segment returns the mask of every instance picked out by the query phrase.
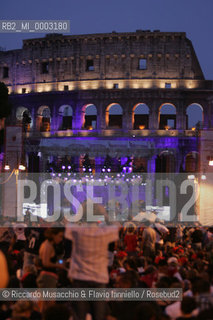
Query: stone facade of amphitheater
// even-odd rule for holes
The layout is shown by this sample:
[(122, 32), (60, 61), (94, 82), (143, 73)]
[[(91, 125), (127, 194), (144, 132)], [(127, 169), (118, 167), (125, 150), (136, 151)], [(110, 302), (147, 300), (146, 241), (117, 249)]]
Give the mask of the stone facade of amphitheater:
[[(185, 33), (136, 30), (137, 32), (78, 35), (48, 35), (43, 38), (24, 40), (22, 49), (0, 52), (0, 78), (8, 87), (13, 108), (10, 123), (14, 125), (21, 124), (26, 115), (31, 118), (31, 123), (24, 125), (25, 155), (29, 171), (46, 170), (46, 164), (53, 162), (63, 163), (64, 158), (74, 162), (78, 171), (82, 170), (82, 157), (87, 153), (92, 160), (93, 171), (100, 172), (107, 154), (113, 159), (120, 158), (124, 165), (129, 156), (135, 164), (135, 171), (140, 168), (148, 172), (163, 171), (172, 171), (179, 172), (180, 168), (187, 171), (198, 170), (199, 157), (200, 135), (201, 130), (210, 130), (213, 126), (213, 82), (205, 79), (192, 44)], [(193, 115), (200, 116), (199, 122), (193, 123)], [(203, 168), (207, 165), (207, 156), (202, 163)]]

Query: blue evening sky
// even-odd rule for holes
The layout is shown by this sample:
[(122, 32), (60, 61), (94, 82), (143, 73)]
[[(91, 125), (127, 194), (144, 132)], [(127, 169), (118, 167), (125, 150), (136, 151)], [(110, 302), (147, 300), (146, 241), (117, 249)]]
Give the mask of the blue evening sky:
[[(213, 47), (213, 39), (212, 35), (213, 27), (213, 20), (212, 16), (213, 8), (213, 0), (131, 0), (133, 1), (111, 0), (104, 1), (98, 0), (39, 0), (35, 1), (29, 0), (12, 0), (8, 1), (2, 0), (0, 7), (0, 19), (69, 19), (71, 22), (71, 34), (101, 33), (110, 32), (114, 30), (118, 32), (133, 31), (137, 29), (151, 30), (158, 29), (162, 31), (185, 31), (192, 42), (194, 46), (206, 79), (213, 79), (213, 61), (212, 57)], [(21, 48), (22, 44), (22, 39), (27, 38), (44, 36), (44, 34), (0, 34), (0, 46), (8, 49)]]

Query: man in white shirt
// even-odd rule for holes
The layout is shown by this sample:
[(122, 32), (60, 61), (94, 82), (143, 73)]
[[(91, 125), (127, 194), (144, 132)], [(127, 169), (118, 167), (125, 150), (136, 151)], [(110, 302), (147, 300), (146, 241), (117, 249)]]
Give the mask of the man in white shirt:
[(169, 229), (162, 224), (160, 223), (155, 223), (150, 226), (155, 230), (156, 234), (156, 250), (161, 250), (163, 246), (164, 242), (164, 239), (163, 239), (165, 235), (169, 233)]
[[(118, 231), (118, 227), (114, 226), (100, 225), (96, 223), (84, 223), (80, 225), (74, 224), (68, 225), (65, 232), (65, 237), (72, 241), (72, 251), (70, 268), (69, 272), (69, 276), (73, 281), (73, 286), (77, 288), (104, 288), (109, 281), (108, 268), (108, 248), (109, 244), (118, 240), (119, 236)], [(92, 315), (94, 320), (100, 320), (105, 319), (105, 311), (106, 305), (104, 301), (93, 302), (79, 301), (76, 305), (77, 314), (80, 319), (84, 320), (87, 313), (91, 311), (88, 309), (92, 306), (93, 315)], [(107, 214), (103, 206), (94, 203), (93, 207), (94, 215), (96, 214), (106, 216)], [(83, 216), (85, 216), (86, 210), (86, 202), (83, 205)]]

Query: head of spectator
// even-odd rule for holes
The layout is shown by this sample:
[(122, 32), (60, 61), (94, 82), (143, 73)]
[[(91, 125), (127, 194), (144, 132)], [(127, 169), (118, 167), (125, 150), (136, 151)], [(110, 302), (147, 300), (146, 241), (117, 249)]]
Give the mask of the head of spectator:
[(53, 227), (55, 228), (49, 228), (45, 231), (45, 235), (46, 239), (47, 239), (54, 244), (57, 245), (61, 243), (63, 239), (64, 234), (64, 230), (61, 228)]
[(158, 271), (158, 275), (159, 277), (166, 276), (168, 273), (168, 265), (166, 260), (165, 257), (161, 257), (161, 259), (158, 259), (158, 263), (156, 263), (157, 265)]
[(212, 319), (213, 311), (213, 307), (210, 308), (202, 311), (201, 311), (197, 317), (196, 320), (210, 320)]
[(116, 279), (115, 287), (118, 288), (137, 288), (138, 286), (138, 282), (139, 278), (137, 272), (133, 271), (127, 271), (127, 272), (120, 274)]
[(68, 307), (62, 304), (56, 304), (52, 306), (51, 306), (46, 309), (44, 313), (43, 320), (59, 320), (57, 319), (64, 320), (69, 320), (71, 316), (71, 312), (68, 308)]
[(154, 302), (141, 302), (136, 308), (133, 320), (142, 320), (140, 319), (147, 320), (154, 320), (161, 319), (160, 316), (161, 312), (159, 306)]
[(144, 274), (140, 279), (141, 281), (146, 283), (146, 285), (150, 288), (152, 288), (155, 282), (157, 281), (158, 277), (158, 271), (156, 267), (152, 265), (149, 265), (145, 270)]
[(187, 317), (191, 317), (193, 316), (193, 312), (197, 307), (197, 305), (195, 299), (192, 297), (183, 297), (183, 299), (181, 303), (181, 309), (183, 316), (189, 318)]
[(36, 288), (37, 286), (36, 280), (37, 276), (37, 271), (35, 266), (33, 265), (26, 265), (23, 271), (24, 271), (24, 273), (21, 279), (21, 283), (23, 288)]
[(25, 320), (30, 319), (32, 311), (34, 306), (32, 301), (25, 301), (19, 300), (14, 304), (12, 312), (12, 320)]
[(194, 296), (197, 296), (201, 294), (209, 294), (210, 292), (210, 283), (207, 281), (201, 278), (199, 278), (195, 279), (192, 283), (192, 291)]
[(134, 258), (128, 258), (124, 261), (124, 265), (123, 263), (125, 269), (128, 271), (132, 270), (137, 271), (137, 266), (136, 262)]

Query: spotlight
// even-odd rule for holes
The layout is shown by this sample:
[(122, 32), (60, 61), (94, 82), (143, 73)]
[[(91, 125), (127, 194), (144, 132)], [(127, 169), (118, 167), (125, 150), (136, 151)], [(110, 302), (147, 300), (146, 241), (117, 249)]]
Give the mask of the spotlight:
[(195, 175), (188, 175), (188, 180), (194, 180), (195, 179)]
[(7, 164), (5, 164), (4, 170), (8, 171), (9, 169), (10, 171), (10, 166)]
[(21, 171), (25, 171), (26, 169), (26, 167), (24, 165), (20, 164), (19, 167), (20, 172)]

